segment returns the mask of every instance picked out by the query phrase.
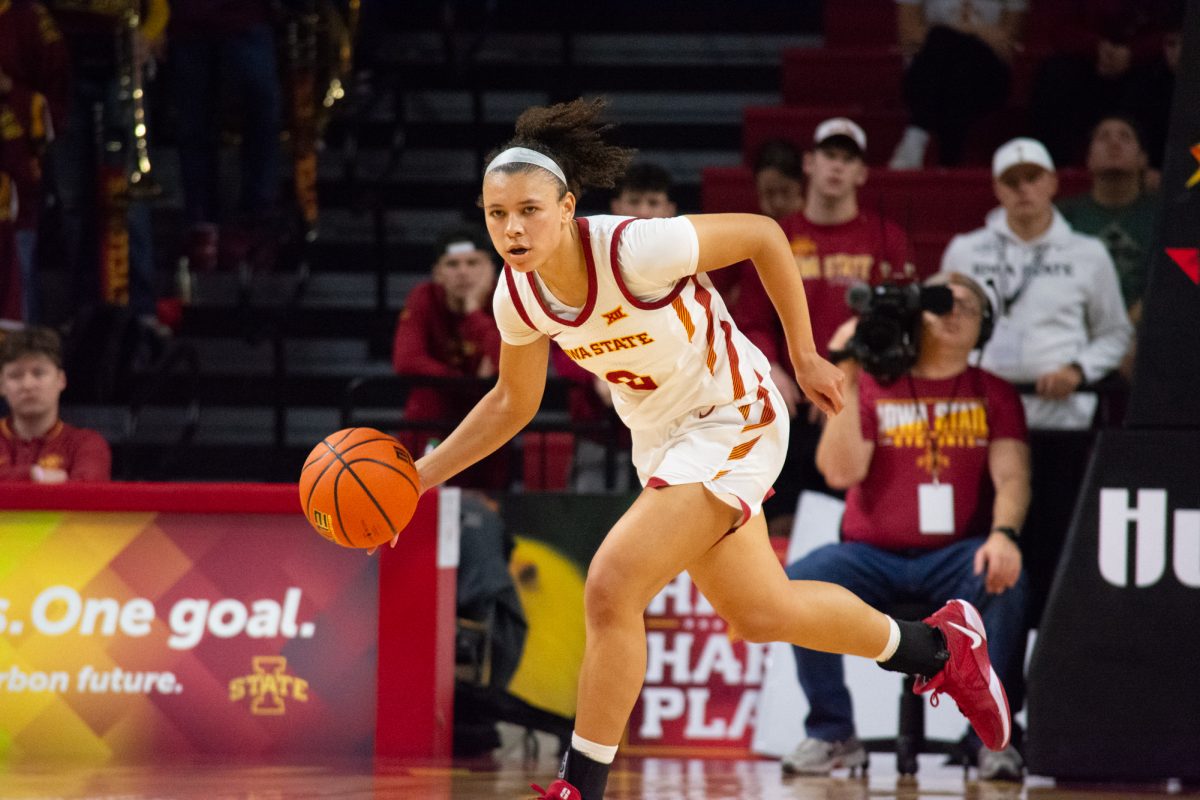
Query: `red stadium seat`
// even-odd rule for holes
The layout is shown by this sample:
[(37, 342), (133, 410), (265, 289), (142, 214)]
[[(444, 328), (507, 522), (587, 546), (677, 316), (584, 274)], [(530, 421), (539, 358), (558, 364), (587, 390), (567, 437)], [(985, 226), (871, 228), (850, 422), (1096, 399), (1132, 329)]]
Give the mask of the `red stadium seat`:
[(919, 274), (925, 276), (936, 274), (940, 270), (941, 259), (946, 247), (956, 232), (927, 232), (913, 235), (910, 241), (910, 246), (913, 262)]
[(705, 213), (728, 212), (759, 213), (759, 208), (751, 168), (740, 166), (738, 167), (708, 167), (703, 170), (701, 182), (701, 208)]
[(834, 106), (850, 104), (873, 109), (898, 109), (903, 107), (901, 88), (904, 67), (902, 57), (897, 48), (861, 47), (820, 48), (797, 48), (784, 51), (782, 69), (782, 94), (784, 104), (796, 106)]
[(897, 26), (894, 0), (828, 0), (824, 4), (824, 27), (825, 41), (828, 46), (883, 46), (894, 45), (897, 40)]
[(573, 434), (565, 432), (525, 432), (522, 436), (522, 451), (523, 483), (525, 491), (561, 491), (567, 489), (573, 460), (575, 438)]

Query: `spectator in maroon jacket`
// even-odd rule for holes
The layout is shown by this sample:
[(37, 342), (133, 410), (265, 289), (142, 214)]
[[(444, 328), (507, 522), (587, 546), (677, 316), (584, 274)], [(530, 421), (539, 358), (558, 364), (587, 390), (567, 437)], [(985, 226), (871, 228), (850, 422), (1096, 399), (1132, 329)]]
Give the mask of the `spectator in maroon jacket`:
[[(465, 226), (448, 231), (439, 238), (430, 281), (419, 284), (409, 294), (397, 324), (393, 349), (393, 365), (398, 376), (489, 378), (496, 374), (500, 348), (499, 335), (492, 315), (491, 302), (497, 273), (490, 243), (482, 232)], [(416, 387), (410, 391), (404, 412), (406, 421), (447, 421), (448, 429), (471, 409), (479, 395), (470, 388), (458, 391), (450, 387)], [(427, 431), (409, 431), (405, 444), (418, 455), (440, 432), (435, 427)], [(492, 468), (486, 481), (478, 475), (468, 476), (460, 485), (472, 485), (478, 488), (499, 488), (504, 476)]]
[(40, 483), (61, 483), (69, 481), (108, 481), (111, 476), (111, 454), (109, 446), (98, 433), (66, 424), (59, 417), (59, 399), (66, 385), (59, 336), (48, 328), (31, 327), (8, 333), (0, 345), (0, 392), (11, 412), (0, 423), (0, 481), (30, 481)]

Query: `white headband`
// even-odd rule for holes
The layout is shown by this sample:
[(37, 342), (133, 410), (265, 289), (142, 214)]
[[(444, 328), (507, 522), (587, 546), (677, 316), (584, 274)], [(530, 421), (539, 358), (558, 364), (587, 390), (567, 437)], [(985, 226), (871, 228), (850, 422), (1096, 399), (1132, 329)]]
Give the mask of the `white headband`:
[(522, 147), (513, 147), (502, 152), (493, 159), (485, 170), (485, 175), (500, 166), (512, 163), (526, 163), (538, 166), (548, 171), (560, 180), (565, 185), (567, 181), (564, 173), (557, 163), (547, 156), (534, 150)]

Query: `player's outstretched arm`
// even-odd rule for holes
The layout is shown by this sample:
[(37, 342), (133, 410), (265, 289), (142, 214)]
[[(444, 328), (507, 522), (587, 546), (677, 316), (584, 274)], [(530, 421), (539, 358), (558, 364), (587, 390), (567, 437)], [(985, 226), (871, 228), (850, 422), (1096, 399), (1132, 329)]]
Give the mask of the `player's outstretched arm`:
[(429, 454), (417, 460), (416, 465), (423, 490), (444, 482), (493, 452), (506, 443), (531, 421), (540, 406), (545, 387), (549, 350), (548, 339), (543, 337), (531, 344), (519, 346), (502, 343), (497, 384), (483, 397), (449, 436)]
[(753, 261), (766, 291), (781, 319), (798, 382), (809, 399), (827, 414), (836, 414), (842, 409), (842, 373), (818, 354), (814, 343), (804, 286), (796, 266), (789, 242), (778, 224), (766, 216), (749, 214), (688, 215), (696, 230), (699, 240), (698, 272), (710, 271), (746, 259)]

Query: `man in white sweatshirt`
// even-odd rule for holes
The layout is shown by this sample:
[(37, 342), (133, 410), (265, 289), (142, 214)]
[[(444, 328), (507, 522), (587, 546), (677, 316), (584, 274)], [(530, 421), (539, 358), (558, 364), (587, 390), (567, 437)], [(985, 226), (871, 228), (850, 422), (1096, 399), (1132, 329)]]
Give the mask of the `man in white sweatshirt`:
[(1117, 367), (1130, 344), (1132, 329), (1125, 311), (1114, 264), (1101, 240), (1074, 232), (1052, 203), (1058, 184), (1054, 165), (1046, 148), (1036, 140), (1018, 137), (999, 147), (993, 158), (994, 191), (1001, 205), (988, 214), (985, 227), (954, 237), (943, 256), (941, 270), (966, 273), (990, 290), (998, 312), (995, 330), (982, 354), (981, 367), (1015, 383), (1035, 384), (1037, 396), (1023, 396), (1028, 425), (1034, 429), (1078, 429), (1090, 426), (1098, 402), (1095, 394), (1074, 392), (1079, 386), (1098, 380)]

